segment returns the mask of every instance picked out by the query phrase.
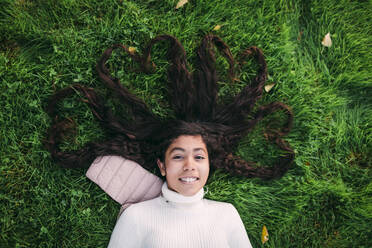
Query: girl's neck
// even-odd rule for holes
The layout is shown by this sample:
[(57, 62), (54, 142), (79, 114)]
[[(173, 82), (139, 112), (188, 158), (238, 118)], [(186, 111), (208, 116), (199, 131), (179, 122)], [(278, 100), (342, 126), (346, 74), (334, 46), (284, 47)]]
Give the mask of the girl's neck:
[(195, 195), (191, 196), (186, 196), (179, 194), (179, 193), (169, 189), (167, 184), (168, 183), (164, 182), (162, 188), (162, 195), (165, 199), (167, 201), (174, 203), (178, 203), (182, 204), (183, 203), (190, 204), (199, 202), (203, 199), (204, 195), (204, 190), (202, 187)]

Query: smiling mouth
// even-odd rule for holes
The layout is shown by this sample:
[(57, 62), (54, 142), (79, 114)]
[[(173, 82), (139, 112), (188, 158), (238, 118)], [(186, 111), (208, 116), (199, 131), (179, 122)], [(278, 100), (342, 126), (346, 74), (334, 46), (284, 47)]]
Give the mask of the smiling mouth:
[(179, 179), (182, 183), (191, 184), (199, 180), (199, 178), (197, 177), (185, 177), (183, 178), (179, 178)]

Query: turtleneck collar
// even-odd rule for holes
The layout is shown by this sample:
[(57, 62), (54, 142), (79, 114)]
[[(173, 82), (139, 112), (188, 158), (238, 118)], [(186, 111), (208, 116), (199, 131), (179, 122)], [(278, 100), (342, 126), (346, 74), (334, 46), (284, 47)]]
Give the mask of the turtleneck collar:
[(169, 189), (167, 183), (168, 182), (164, 182), (162, 186), (162, 196), (167, 200), (174, 203), (195, 203), (199, 202), (203, 199), (204, 195), (204, 190), (202, 187), (195, 195), (191, 196), (185, 196), (178, 193)]

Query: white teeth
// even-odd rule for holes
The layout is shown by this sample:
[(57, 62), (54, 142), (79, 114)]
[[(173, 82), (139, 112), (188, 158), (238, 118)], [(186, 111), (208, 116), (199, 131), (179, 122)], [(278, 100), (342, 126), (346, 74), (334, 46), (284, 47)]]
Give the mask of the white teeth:
[(196, 181), (198, 179), (196, 178), (180, 178), (181, 181), (190, 182)]

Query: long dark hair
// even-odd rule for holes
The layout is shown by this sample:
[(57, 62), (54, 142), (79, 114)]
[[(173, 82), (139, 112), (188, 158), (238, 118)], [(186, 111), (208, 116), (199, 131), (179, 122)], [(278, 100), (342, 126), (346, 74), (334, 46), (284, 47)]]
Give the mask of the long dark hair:
[[(289, 168), (294, 158), (294, 152), (282, 137), (290, 131), (293, 118), (292, 110), (283, 103), (275, 102), (259, 107), (254, 111), (255, 103), (261, 98), (265, 82), (267, 78), (267, 66), (262, 51), (256, 47), (250, 47), (241, 53), (238, 62), (234, 60), (229, 48), (219, 37), (210, 34), (205, 36), (197, 52), (197, 61), (196, 70), (193, 74), (188, 71), (185, 49), (177, 39), (169, 35), (158, 36), (151, 40), (141, 56), (124, 45), (118, 44), (106, 50), (103, 54), (96, 67), (99, 77), (106, 86), (112, 90), (121, 103), (129, 107), (132, 118), (124, 121), (114, 116), (110, 108), (105, 105), (104, 99), (91, 88), (76, 84), (59, 91), (50, 98), (47, 108), (47, 112), (52, 119), (52, 124), (48, 131), (44, 144), (51, 154), (53, 160), (65, 168), (87, 167), (97, 156), (108, 155), (119, 155), (135, 161), (148, 169), (153, 169), (156, 165), (156, 158), (162, 158), (166, 149), (174, 139), (181, 135), (201, 135), (207, 146), (212, 167), (223, 169), (233, 174), (249, 177), (258, 177), (268, 179), (281, 177)], [(162, 41), (168, 41), (167, 58), (169, 62), (168, 74), (170, 102), (174, 112), (174, 116), (164, 120), (153, 114), (144, 101), (131, 93), (120, 83), (119, 79), (111, 76), (106, 64), (114, 49), (121, 49), (140, 65), (141, 70), (146, 73), (153, 71), (155, 66), (151, 59), (151, 50), (154, 44)], [(62, 151), (59, 146), (71, 123), (68, 119), (61, 119), (56, 110), (56, 104), (77, 91), (81, 93), (92, 112), (106, 132), (107, 140), (98, 142), (90, 142), (81, 149), (72, 151)], [(266, 130), (265, 134), (267, 139), (277, 145), (284, 153), (273, 166), (258, 166), (253, 162), (248, 162), (233, 154), (240, 140), (250, 132), (261, 119), (278, 110), (284, 111), (287, 116), (286, 122), (280, 129), (272, 130)], [(247, 85), (228, 103), (223, 104), (218, 101), (218, 79), (216, 66), (215, 47), (229, 64), (228, 76), (231, 80), (235, 80), (235, 70), (249, 56), (253, 56), (259, 65), (258, 73), (251, 83)]]

